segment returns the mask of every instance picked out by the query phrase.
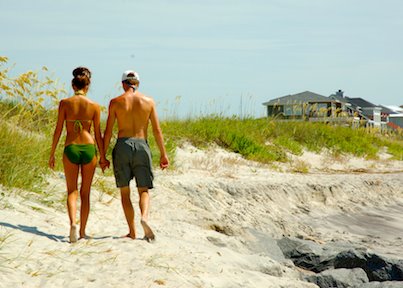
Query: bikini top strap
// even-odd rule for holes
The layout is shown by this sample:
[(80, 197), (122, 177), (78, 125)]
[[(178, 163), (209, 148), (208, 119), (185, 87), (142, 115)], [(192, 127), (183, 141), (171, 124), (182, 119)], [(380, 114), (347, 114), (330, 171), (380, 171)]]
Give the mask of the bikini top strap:
[(92, 120), (72, 120), (66, 119), (66, 121), (70, 122), (74, 122), (74, 132), (81, 132), (83, 128), (83, 126), (82, 121), (84, 121), (91, 122)]

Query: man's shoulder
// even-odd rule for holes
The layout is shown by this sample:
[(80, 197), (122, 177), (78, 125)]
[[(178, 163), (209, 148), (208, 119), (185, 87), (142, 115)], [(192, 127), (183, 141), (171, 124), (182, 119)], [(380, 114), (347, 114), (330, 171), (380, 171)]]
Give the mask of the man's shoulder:
[(140, 93), (139, 91), (139, 96), (146, 101), (152, 103), (154, 103), (154, 99), (150, 96), (143, 93)]

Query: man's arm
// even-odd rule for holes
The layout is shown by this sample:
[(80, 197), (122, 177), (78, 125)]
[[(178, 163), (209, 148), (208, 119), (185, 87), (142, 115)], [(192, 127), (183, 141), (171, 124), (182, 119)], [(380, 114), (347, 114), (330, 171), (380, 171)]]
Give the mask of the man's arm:
[(115, 121), (116, 118), (114, 109), (113, 100), (111, 100), (109, 105), (108, 112), (108, 116), (104, 133), (103, 145), (105, 152), (105, 154), (109, 146), (112, 135), (113, 128)]
[(152, 103), (152, 108), (150, 116), (150, 119), (152, 126), (153, 133), (158, 147), (160, 152), (160, 167), (163, 169), (167, 168), (169, 164), (169, 162), (166, 151), (163, 138), (162, 131), (159, 124), (158, 116), (156, 110), (154, 100)]

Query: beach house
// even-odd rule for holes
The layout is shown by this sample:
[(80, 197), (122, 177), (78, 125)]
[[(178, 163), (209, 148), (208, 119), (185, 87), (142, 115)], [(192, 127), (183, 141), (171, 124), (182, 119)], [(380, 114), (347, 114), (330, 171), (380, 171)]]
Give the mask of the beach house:
[(402, 125), (402, 120), (400, 115), (390, 108), (380, 105), (376, 105), (362, 98), (356, 98), (345, 96), (343, 91), (340, 89), (328, 97), (309, 91), (299, 93), (275, 98), (267, 102), (261, 103), (266, 107), (267, 117), (273, 117), (277, 119), (292, 120), (302, 120), (311, 121), (330, 122), (349, 123), (354, 126), (362, 126), (379, 127), (383, 129), (389, 128), (396, 129)]
[(367, 126), (382, 126), (382, 128), (385, 128), (389, 120), (388, 120), (390, 115), (396, 114), (397, 113), (387, 107), (380, 105), (376, 105), (362, 98), (358, 97), (354, 98), (345, 96), (343, 90), (339, 90), (334, 94), (330, 95), (329, 98), (342, 102), (348, 114), (353, 115), (361, 120), (365, 120)]
[(296, 94), (288, 95), (273, 99), (262, 104), (267, 108), (267, 117), (275, 117), (279, 119), (308, 120), (313, 121), (316, 119), (333, 118), (341, 116), (342, 106), (341, 102), (319, 94), (310, 91), (307, 91)]

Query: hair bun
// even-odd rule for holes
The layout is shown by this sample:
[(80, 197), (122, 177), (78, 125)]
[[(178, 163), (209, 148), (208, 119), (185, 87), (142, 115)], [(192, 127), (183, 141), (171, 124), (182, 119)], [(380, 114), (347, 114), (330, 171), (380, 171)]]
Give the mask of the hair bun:
[(82, 77), (87, 77), (89, 80), (91, 77), (91, 73), (89, 69), (85, 67), (78, 67), (74, 69), (72, 73), (75, 78)]

